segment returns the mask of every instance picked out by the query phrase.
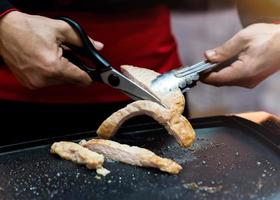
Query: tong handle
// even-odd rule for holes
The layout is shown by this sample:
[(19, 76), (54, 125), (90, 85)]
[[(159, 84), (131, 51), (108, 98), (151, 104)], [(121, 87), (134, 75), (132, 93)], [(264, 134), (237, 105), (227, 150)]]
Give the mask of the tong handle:
[[(69, 24), (78, 35), (82, 41), (83, 47), (81, 47), (81, 51), (83, 52), (91, 59), (96, 63), (97, 69), (93, 71), (99, 70), (97, 71), (102, 72), (104, 72), (110, 70), (112, 67), (110, 63), (98, 52), (89, 39), (88, 36), (82, 27), (77, 22), (72, 19), (62, 16), (64, 17), (59, 17), (56, 19), (61, 20), (62, 20)], [(81, 67), (83, 65), (78, 65), (81, 69), (88, 73), (91, 72), (92, 72), (93, 69), (85, 66)], [(90, 76), (92, 75), (90, 74), (89, 74)]]
[(198, 76), (203, 73), (206, 73), (210, 71), (214, 68), (220, 64), (221, 63), (210, 63), (209, 61), (205, 60), (191, 66), (187, 66), (176, 70), (175, 75), (176, 77), (180, 78), (188, 76), (193, 76), (197, 75)]

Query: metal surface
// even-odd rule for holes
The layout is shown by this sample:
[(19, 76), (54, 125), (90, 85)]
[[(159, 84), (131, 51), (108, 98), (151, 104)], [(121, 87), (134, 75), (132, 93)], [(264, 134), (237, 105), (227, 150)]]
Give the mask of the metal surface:
[[(162, 103), (161, 103), (160, 99), (159, 99), (151, 93), (135, 83), (131, 80), (116, 70), (112, 68), (110, 71), (108, 71), (101, 73), (101, 77), (104, 83), (111, 85), (111, 86), (120, 90), (135, 100), (150, 100), (159, 104), (167, 108), (167, 106)], [(109, 77), (113, 75), (115, 75), (119, 80), (119, 84), (118, 84), (115, 86), (110, 83), (109, 82)]]
[[(30, 149), (17, 146), (1, 149), (0, 160), (0, 195), (1, 199), (140, 199), (220, 199), (267, 199), (272, 200), (280, 198), (280, 152), (277, 144), (271, 143), (269, 139), (263, 140), (266, 134), (265, 130), (244, 121), (233, 118), (208, 118), (191, 121), (197, 132), (197, 140), (190, 148), (186, 149), (179, 147), (174, 138), (168, 135), (164, 129), (153, 123), (128, 126), (119, 131), (116, 139), (120, 142), (147, 148), (162, 156), (174, 159), (184, 167), (180, 175), (170, 175), (154, 169), (136, 167), (110, 161), (106, 161), (104, 166), (112, 172), (105, 177), (98, 177), (95, 172), (89, 170), (83, 166), (79, 166), (71, 162), (63, 160), (49, 153), (50, 143), (46, 145), (32, 144)], [(78, 138), (88, 137), (90, 134), (79, 134)], [(71, 138), (63, 138), (68, 141)]]
[(152, 81), (152, 89), (156, 91), (165, 92), (173, 91), (174, 90), (181, 89), (182, 92), (184, 92), (192, 87), (196, 85), (196, 83), (199, 79), (202, 73), (206, 73), (210, 71), (214, 68), (220, 64), (216, 63), (210, 63), (207, 61), (202, 61), (198, 63), (191, 66), (181, 67), (183, 68), (173, 70), (163, 74), (159, 75), (157, 78)]

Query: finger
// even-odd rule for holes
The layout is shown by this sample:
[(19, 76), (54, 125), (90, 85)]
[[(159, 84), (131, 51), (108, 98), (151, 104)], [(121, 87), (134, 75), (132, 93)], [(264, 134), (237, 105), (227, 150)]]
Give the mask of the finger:
[[(82, 42), (82, 41), (79, 36), (71, 26), (67, 23), (61, 20), (57, 20), (60, 22), (58, 26), (61, 33), (60, 37), (61, 37), (63, 43), (65, 43), (81, 47), (83, 45)], [(89, 37), (89, 39), (90, 41), (97, 50), (101, 50), (104, 46), (104, 44), (98, 41), (96, 41)]]
[(66, 58), (62, 57), (61, 57), (60, 61), (60, 65), (63, 66), (61, 72), (59, 79), (64, 81), (65, 82), (74, 84), (79, 85), (88, 85), (92, 83), (92, 79), (90, 77), (86, 72), (82, 70), (78, 67), (67, 60)]
[(104, 46), (104, 44), (98, 41), (94, 40), (93, 39), (89, 37), (89, 39), (93, 45), (97, 50), (102, 50)]
[(226, 67), (221, 70), (217, 72), (212, 72), (203, 79), (202, 82), (212, 85), (217, 86), (225, 86), (240, 85), (238, 86), (244, 85), (244, 81), (246, 76), (246, 70), (244, 70), (244, 63), (240, 60), (239, 60), (229, 65), (231, 66)]
[(205, 57), (212, 62), (223, 62), (237, 55), (245, 49), (246, 49), (247, 46), (247, 42), (244, 37), (241, 31), (233, 37), (222, 45), (213, 49), (205, 51)]

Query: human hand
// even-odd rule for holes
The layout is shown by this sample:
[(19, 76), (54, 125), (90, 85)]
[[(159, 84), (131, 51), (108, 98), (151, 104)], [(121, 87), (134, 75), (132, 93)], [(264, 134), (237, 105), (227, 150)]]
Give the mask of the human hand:
[(254, 24), (240, 31), (224, 44), (212, 50), (205, 51), (205, 55), (208, 60), (212, 62), (223, 62), (237, 55), (237, 60), (230, 65), (216, 72), (212, 72), (202, 81), (206, 83), (217, 86), (230, 86), (234, 85), (243, 87), (252, 88), (269, 76), (280, 69), (280, 25), (272, 24)]
[[(82, 46), (82, 43), (80, 39), (73, 29), (65, 22), (60, 20), (56, 20), (40, 16), (30, 15), (17, 11), (13, 11), (1, 18), (0, 23), (0, 53), (4, 61), (22, 85), (31, 89), (35, 89), (53, 85), (68, 83), (80, 85), (89, 85), (92, 81), (88, 74), (73, 64), (63, 57), (63, 53), (62, 44), (68, 44), (78, 46)], [(99, 42), (91, 40), (94, 46), (99, 50), (103, 48), (103, 44)]]

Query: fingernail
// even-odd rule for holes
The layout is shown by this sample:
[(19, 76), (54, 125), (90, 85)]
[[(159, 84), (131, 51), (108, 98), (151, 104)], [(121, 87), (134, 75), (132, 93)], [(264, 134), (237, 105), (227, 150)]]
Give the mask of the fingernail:
[(216, 56), (216, 51), (214, 50), (207, 50), (206, 53), (207, 57), (211, 57), (209, 58)]
[(104, 46), (104, 44), (98, 41), (94, 41), (94, 45), (96, 49), (101, 50)]

